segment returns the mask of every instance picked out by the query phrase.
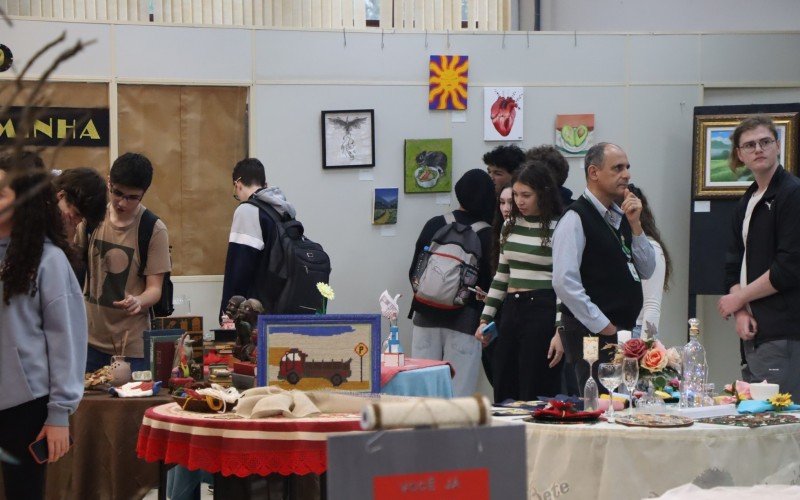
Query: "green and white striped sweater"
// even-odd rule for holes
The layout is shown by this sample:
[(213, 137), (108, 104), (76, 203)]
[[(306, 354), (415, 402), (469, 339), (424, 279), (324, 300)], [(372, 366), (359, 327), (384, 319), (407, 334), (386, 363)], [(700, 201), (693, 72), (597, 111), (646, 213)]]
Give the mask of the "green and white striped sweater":
[[(492, 321), (499, 307), (505, 298), (509, 287), (524, 290), (552, 289), (552, 248), (542, 244), (543, 229), (538, 217), (517, 217), (516, 221), (500, 251), (498, 267), (486, 299), (481, 319), (487, 322)], [(554, 219), (551, 223), (550, 239), (558, 221)]]

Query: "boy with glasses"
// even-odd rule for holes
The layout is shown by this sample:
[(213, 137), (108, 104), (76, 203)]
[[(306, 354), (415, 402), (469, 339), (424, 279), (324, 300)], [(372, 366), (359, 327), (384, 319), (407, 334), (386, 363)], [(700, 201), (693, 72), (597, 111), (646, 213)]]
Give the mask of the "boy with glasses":
[(734, 171), (743, 165), (753, 174), (755, 180), (742, 197), (734, 213), (732, 228), (733, 232), (726, 260), (726, 287), (730, 292), (718, 301), (718, 310), (723, 318), (735, 317), (735, 329), (743, 344), (750, 382), (766, 381), (779, 384), (781, 392), (791, 393), (796, 400), (800, 395), (800, 320), (800, 241), (800, 179), (784, 170), (779, 161), (780, 144), (776, 128), (768, 116), (758, 115), (743, 120), (733, 133), (730, 166)]
[(88, 271), (84, 291), (89, 329), (89, 341), (86, 371), (90, 372), (109, 364), (111, 355), (124, 354), (134, 371), (147, 369), (148, 363), (144, 360), (142, 332), (150, 327), (150, 307), (160, 299), (165, 272), (171, 271), (167, 228), (160, 219), (155, 221), (147, 250), (146, 266), (141, 270), (141, 251), (138, 247), (139, 227), (146, 210), (141, 201), (152, 181), (153, 171), (151, 163), (145, 156), (134, 153), (124, 153), (111, 166), (108, 182), (109, 201), (105, 218), (101, 224), (88, 234), (83, 224), (78, 227), (77, 239), (82, 255), (88, 255)]

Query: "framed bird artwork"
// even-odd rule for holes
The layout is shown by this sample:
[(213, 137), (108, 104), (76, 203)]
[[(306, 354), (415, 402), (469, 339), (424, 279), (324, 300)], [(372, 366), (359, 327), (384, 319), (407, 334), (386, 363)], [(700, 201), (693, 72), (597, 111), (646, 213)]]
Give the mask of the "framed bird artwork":
[(375, 166), (374, 112), (371, 108), (363, 110), (348, 110), (322, 111), (321, 123), (322, 127), (322, 146), (323, 168), (338, 168), (371, 167)]

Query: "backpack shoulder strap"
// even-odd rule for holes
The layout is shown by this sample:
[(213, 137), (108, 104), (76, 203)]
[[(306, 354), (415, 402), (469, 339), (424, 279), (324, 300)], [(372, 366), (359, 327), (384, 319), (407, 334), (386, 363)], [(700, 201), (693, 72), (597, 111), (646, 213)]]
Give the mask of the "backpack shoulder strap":
[(491, 227), (489, 224), (484, 221), (477, 221), (470, 226), (473, 231), (477, 233), (482, 230)]
[(157, 215), (148, 209), (145, 209), (140, 221), (138, 231), (138, 243), (140, 258), (139, 276), (144, 276), (144, 271), (147, 265), (149, 245), (154, 229), (154, 227), (159, 218)]
[(278, 234), (280, 234), (288, 232), (302, 237), (304, 233), (303, 224), (287, 214), (282, 215), (270, 204), (262, 200), (255, 198), (250, 198), (244, 202), (255, 206), (264, 212), (272, 219), (276, 226)]
[(445, 224), (451, 224), (455, 222), (456, 222), (455, 215), (451, 212), (449, 212), (443, 215), (445, 222)]

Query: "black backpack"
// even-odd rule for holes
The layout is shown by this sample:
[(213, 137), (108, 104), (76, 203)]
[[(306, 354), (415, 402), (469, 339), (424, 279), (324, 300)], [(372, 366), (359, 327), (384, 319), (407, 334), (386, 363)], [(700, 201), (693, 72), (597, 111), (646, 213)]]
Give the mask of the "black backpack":
[(328, 283), (331, 270), (330, 258), (320, 245), (305, 237), (302, 223), (286, 214), (282, 216), (268, 203), (256, 198), (252, 198), (244, 202), (254, 205), (269, 216), (274, 223), (274, 235), (270, 235), (271, 245), (267, 245), (268, 252), (261, 261), (256, 272), (256, 278), (248, 295), (261, 301), (267, 314), (312, 314), (322, 306), (322, 297), (316, 286), (318, 282)]
[[(138, 232), (138, 241), (140, 257), (140, 261), (139, 276), (144, 277), (143, 271), (146, 267), (148, 255), (149, 244), (151, 239), (155, 224), (159, 217), (149, 209), (145, 209), (140, 222)], [(165, 272), (163, 280), (161, 297), (151, 308), (154, 317), (166, 317), (171, 315), (174, 311), (173, 297), (174, 289), (170, 272)]]

